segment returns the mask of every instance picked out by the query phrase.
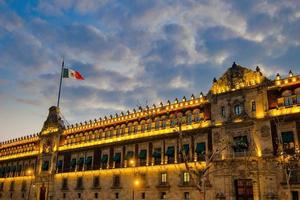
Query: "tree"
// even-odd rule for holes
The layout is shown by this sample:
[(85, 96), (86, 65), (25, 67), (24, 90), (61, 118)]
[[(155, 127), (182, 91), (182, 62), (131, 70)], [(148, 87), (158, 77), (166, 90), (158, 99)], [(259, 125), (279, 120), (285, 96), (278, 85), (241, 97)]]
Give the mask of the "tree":
[(186, 170), (190, 173), (191, 180), (196, 187), (197, 189), (200, 193), (203, 200), (207, 199), (206, 198), (206, 187), (208, 182), (209, 184), (209, 180), (208, 178), (209, 174), (214, 173), (216, 170), (211, 171), (210, 168), (212, 167), (214, 159), (223, 151), (229, 146), (230, 146), (230, 143), (228, 143), (224, 142), (224, 146), (216, 147), (213, 152), (212, 152), (208, 155), (204, 155), (207, 156), (206, 163), (205, 167), (200, 169), (200, 170), (195, 167), (191, 166), (189, 163), (189, 161), (183, 146), (183, 138), (182, 125), (181, 116), (177, 116), (177, 120), (178, 130), (175, 130), (178, 132), (179, 140), (179, 151), (182, 155)]

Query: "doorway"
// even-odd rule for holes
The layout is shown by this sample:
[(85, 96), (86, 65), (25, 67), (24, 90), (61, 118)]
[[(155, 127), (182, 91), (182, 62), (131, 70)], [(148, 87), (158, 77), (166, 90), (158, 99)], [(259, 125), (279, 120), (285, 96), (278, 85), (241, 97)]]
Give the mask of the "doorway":
[(254, 199), (253, 194), (253, 184), (251, 179), (237, 179), (239, 180), (235, 180), (235, 184), (236, 200), (252, 200)]

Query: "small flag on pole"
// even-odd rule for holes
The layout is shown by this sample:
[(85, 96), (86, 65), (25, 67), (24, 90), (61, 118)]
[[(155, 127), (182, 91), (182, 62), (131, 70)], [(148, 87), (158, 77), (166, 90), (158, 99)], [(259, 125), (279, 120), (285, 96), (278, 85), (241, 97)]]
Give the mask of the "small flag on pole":
[(77, 71), (73, 70), (69, 68), (64, 68), (63, 71), (63, 78), (71, 78), (79, 80), (84, 80), (84, 77)]

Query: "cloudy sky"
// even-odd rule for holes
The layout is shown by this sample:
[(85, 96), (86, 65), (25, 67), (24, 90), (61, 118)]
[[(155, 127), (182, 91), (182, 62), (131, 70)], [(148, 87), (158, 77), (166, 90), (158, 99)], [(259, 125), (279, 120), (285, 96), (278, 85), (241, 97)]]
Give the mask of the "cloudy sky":
[(300, 68), (300, 1), (291, 0), (283, 1), (267, 1), (179, 0), (135, 0), (62, 0), (26, 0), (0, 0), (0, 135), (2, 141), (8, 139), (40, 131), (42, 124), (46, 117), (49, 107), (56, 104), (61, 63), (64, 56), (66, 65), (81, 72), (86, 81), (65, 80), (62, 93), (61, 108), (64, 117), (71, 123), (92, 119), (141, 106), (179, 98), (208, 91), (214, 77), (218, 77), (235, 61), (240, 64), (254, 69), (257, 64), (268, 77), (272, 77), (277, 72), (287, 74), (290, 69), (299, 74)]

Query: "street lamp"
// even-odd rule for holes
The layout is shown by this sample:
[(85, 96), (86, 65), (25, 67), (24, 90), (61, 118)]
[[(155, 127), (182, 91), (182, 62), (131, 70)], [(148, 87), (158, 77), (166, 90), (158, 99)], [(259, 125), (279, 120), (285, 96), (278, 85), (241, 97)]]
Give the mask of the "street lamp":
[[(33, 174), (33, 170), (29, 168), (29, 170), (28, 168), (26, 172), (25, 172), (27, 176), (32, 176)], [(27, 200), (31, 199), (30, 198), (31, 187), (33, 178), (32, 177), (30, 183), (29, 188)]]
[(134, 159), (130, 159), (129, 162), (130, 166), (134, 167), (135, 165), (135, 160)]
[(133, 187), (132, 199), (134, 200), (135, 198), (135, 193), (134, 195), (135, 190), (134, 190), (136, 186), (137, 188), (140, 184), (140, 182), (137, 178), (134, 182)]

